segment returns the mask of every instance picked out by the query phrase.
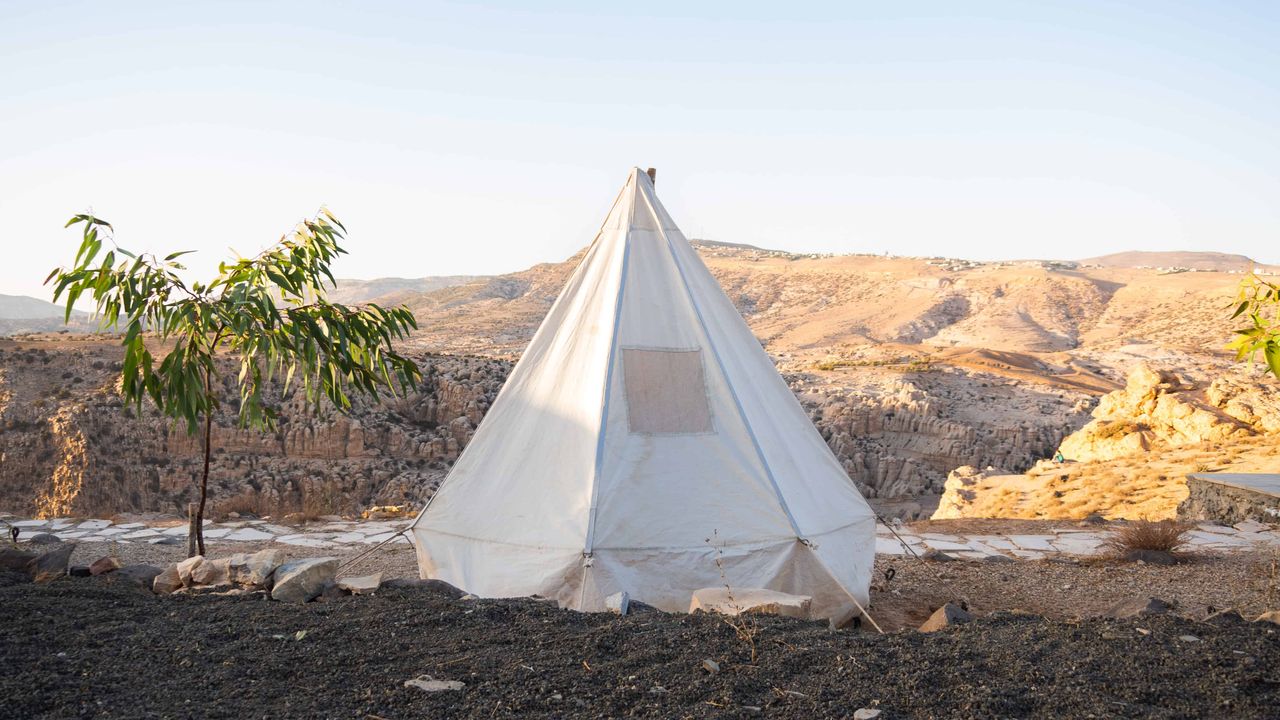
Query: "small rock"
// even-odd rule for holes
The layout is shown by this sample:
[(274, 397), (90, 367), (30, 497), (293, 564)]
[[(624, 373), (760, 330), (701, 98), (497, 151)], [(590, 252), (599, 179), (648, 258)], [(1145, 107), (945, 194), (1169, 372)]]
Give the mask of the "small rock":
[(881, 710), (872, 708), (862, 708), (854, 712), (853, 717), (852, 715), (853, 720), (872, 720), (879, 717), (881, 714)]
[(1141, 562), (1154, 565), (1169, 566), (1176, 564), (1178, 561), (1176, 556), (1169, 552), (1154, 550), (1131, 550), (1122, 555), (1123, 560), (1131, 562)]
[(121, 567), (109, 575), (110, 582), (122, 582), (136, 585), (149, 591), (153, 591), (154, 581), (162, 572), (160, 568), (155, 566), (142, 564), (134, 564)]
[(159, 537), (154, 538), (148, 541), (151, 545), (164, 545), (169, 546), (176, 545), (180, 545), (184, 542), (175, 536), (164, 535)]
[(1082, 524), (1097, 525), (1107, 524), (1108, 521), (1105, 517), (1098, 513), (1091, 513), (1082, 520)]
[(1168, 613), (1173, 607), (1168, 603), (1155, 597), (1144, 596), (1122, 601), (1112, 606), (1104, 615), (1108, 617), (1120, 619), (1152, 615), (1160, 615)]
[(27, 542), (28, 544), (35, 545), (49, 545), (61, 543), (62, 539), (51, 533), (39, 533), (32, 536)]
[(351, 593), (343, 588), (337, 582), (326, 582), (316, 599), (317, 601), (326, 602), (330, 602), (342, 599), (348, 597)]
[(1255, 622), (1268, 622), (1273, 624), (1280, 625), (1280, 610), (1272, 610), (1259, 615), (1255, 620)]
[(465, 592), (444, 581), (435, 579), (401, 578), (392, 578), (383, 583), (382, 588), (406, 589), (423, 590), (443, 595), (448, 599), (453, 600), (464, 599)]
[(231, 582), (251, 587), (268, 587), (274, 572), (284, 561), (284, 555), (280, 550), (268, 548), (251, 554), (238, 553), (229, 557), (229, 578)]
[(710, 674), (714, 674), (720, 672), (720, 667), (719, 663), (711, 659), (704, 659), (701, 664), (701, 667)]
[(70, 566), (68, 573), (71, 577), (83, 578), (84, 577), (90, 577), (92, 574), (89, 566)]
[(616, 614), (625, 616), (629, 609), (630, 601), (629, 594), (623, 591), (610, 595), (605, 600), (605, 605), (606, 609)]
[(111, 556), (104, 556), (90, 564), (89, 569), (91, 575), (96, 576), (116, 571), (123, 566), (123, 562), (118, 558)]
[(231, 569), (230, 560), (225, 558), (213, 560), (206, 559), (194, 567), (191, 574), (192, 582), (199, 585), (215, 586), (231, 584)]
[(36, 558), (36, 553), (24, 551), (12, 548), (0, 549), (0, 570), (4, 570), (25, 572), (30, 562)]
[(30, 561), (27, 568), (34, 581), (38, 583), (45, 583), (67, 575), (70, 557), (76, 546), (74, 543), (61, 543), (53, 549), (39, 555)]
[(950, 562), (956, 560), (956, 558), (942, 551), (934, 549), (930, 549), (924, 553), (920, 558), (926, 561), (937, 562)]
[(326, 584), (332, 582), (339, 562), (337, 558), (331, 557), (301, 559), (286, 563), (277, 568), (274, 573), (273, 599), (286, 602), (306, 602), (316, 597), (323, 591)]
[(1218, 625), (1227, 625), (1246, 622), (1239, 612), (1231, 609), (1228, 609), (1209, 613), (1202, 622)]
[(1181, 641), (1190, 643), (1199, 642), (1202, 640), (1198, 637), (1193, 635), (1181, 635), (1177, 638)]
[(154, 593), (162, 595), (171, 594), (182, 588), (183, 584), (176, 563), (169, 566), (157, 575), (153, 580), (152, 589)]
[(370, 594), (377, 591), (381, 587), (382, 581), (382, 572), (370, 575), (340, 579), (336, 582), (338, 587), (352, 594), (360, 595), (365, 594)]
[(812, 598), (808, 596), (793, 595), (772, 590), (757, 588), (736, 588), (731, 590), (724, 587), (713, 587), (696, 590), (692, 596), (689, 612), (701, 610), (733, 616), (745, 613), (774, 615), (808, 619)]
[(454, 680), (438, 680), (429, 675), (423, 675), (416, 678), (405, 681), (404, 686), (419, 689), (426, 692), (455, 691), (464, 689), (465, 685), (463, 682)]
[(969, 622), (973, 619), (972, 615), (953, 603), (946, 603), (936, 611), (917, 629), (921, 632), (933, 632), (946, 627)]
[(204, 557), (201, 555), (195, 555), (177, 563), (176, 567), (183, 586), (190, 587), (194, 585), (193, 572), (198, 566), (204, 562)]

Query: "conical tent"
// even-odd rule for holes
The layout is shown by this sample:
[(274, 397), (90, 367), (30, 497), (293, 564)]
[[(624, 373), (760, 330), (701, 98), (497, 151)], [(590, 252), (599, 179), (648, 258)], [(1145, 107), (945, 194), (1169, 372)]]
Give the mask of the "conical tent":
[(422, 576), (444, 580), (483, 597), (542, 595), (576, 610), (603, 611), (605, 598), (618, 591), (667, 611), (687, 611), (692, 591), (705, 587), (762, 588), (813, 596), (812, 616), (841, 622), (866, 604), (874, 554), (874, 515), (810, 421), (754, 335), (655, 196), (650, 176), (633, 169), (598, 235), (550, 311), (454, 468), (412, 527)]

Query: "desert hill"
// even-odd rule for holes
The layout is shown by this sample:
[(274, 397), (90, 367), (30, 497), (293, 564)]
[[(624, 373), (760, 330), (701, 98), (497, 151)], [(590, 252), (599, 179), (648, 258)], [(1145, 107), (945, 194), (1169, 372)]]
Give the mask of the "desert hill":
[(74, 332), (87, 332), (92, 330), (92, 323), (87, 322), (88, 314), (78, 311), (73, 311), (70, 323), (64, 326), (64, 308), (48, 301), (33, 297), (0, 294), (0, 336), (9, 335), (25, 332), (44, 332), (68, 329)]
[(399, 293), (423, 293), (479, 280), (480, 276), (455, 275), (453, 276), (429, 276), (417, 278), (405, 278), (391, 277), (366, 280), (341, 278), (337, 279), (336, 285), (328, 291), (327, 296), (330, 301), (345, 304), (358, 304), (372, 301), (378, 298)]
[(1148, 268), (1170, 269), (1177, 268), (1200, 271), (1247, 272), (1260, 264), (1245, 255), (1199, 251), (1127, 251), (1079, 260), (1079, 264), (1103, 267)]
[[(1191, 385), (1207, 386), (1221, 376), (1257, 382), (1223, 351), (1238, 274), (1220, 272), (1166, 273), (1156, 269), (1084, 266), (1044, 261), (982, 263), (940, 258), (808, 255), (704, 241), (697, 249), (770, 354), (859, 489), (885, 510), (913, 516), (930, 514), (950, 473), (958, 467), (997, 468), (1010, 475), (1032, 470), (1089, 421), (1101, 397), (1124, 387), (1132, 367), (1145, 362), (1176, 371)], [(215, 434), (216, 502), (299, 504), (320, 502), (341, 510), (376, 502), (422, 501), (445, 473), (579, 260), (580, 255), (501, 276), (339, 283), (342, 301), (409, 305), (421, 326), (406, 348), (431, 366), (430, 380), (415, 397), (339, 417), (286, 406), (288, 421), (271, 437), (241, 432), (228, 417), (220, 418)], [(195, 444), (156, 418), (124, 418), (110, 388), (110, 369), (119, 359), (119, 348), (106, 337), (21, 337), (0, 346), (0, 451), (0, 506), (17, 512), (37, 497), (85, 512), (108, 510), (181, 510), (197, 456)]]
[(32, 297), (0, 294), (0, 319), (7, 320), (36, 319), (59, 318), (63, 316), (63, 308), (47, 301)]

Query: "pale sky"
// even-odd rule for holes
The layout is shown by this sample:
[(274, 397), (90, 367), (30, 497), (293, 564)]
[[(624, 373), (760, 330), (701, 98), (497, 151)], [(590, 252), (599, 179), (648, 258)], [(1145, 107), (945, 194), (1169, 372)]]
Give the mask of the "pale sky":
[(1280, 2), (965, 2), (717, 3), (153, 2), (0, 1), (0, 293), (48, 296), (40, 283), (52, 266), (71, 261), (79, 236), (61, 226), (71, 214), (90, 209), (115, 224), (120, 245), (137, 250), (199, 249), (192, 269), (208, 270), (231, 249), (254, 253), (324, 203), (351, 231), (338, 276), (360, 277), (498, 273), (563, 259), (590, 241), (631, 165), (659, 167), (658, 192), (686, 235), (783, 249), (996, 258), (1075, 258), (1128, 249), (1220, 250), (1280, 264)]

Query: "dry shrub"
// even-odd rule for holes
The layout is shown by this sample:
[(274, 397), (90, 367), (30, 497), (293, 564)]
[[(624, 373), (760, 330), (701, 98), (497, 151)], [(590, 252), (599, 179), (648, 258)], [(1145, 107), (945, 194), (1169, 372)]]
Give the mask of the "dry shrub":
[(1140, 426), (1134, 423), (1124, 420), (1116, 420), (1107, 422), (1099, 426), (1094, 432), (1094, 436), (1100, 439), (1112, 439), (1121, 437), (1143, 430)]
[(1178, 555), (1187, 545), (1186, 533), (1193, 529), (1193, 525), (1173, 520), (1150, 521), (1137, 520), (1118, 527), (1112, 531), (1111, 535), (1105, 542), (1105, 546), (1121, 556), (1134, 551), (1154, 551)]
[(342, 515), (347, 503), (338, 485), (332, 482), (304, 484), (301, 489), (301, 508), (298, 519), (304, 522), (310, 522), (329, 515)]
[(272, 508), (267, 498), (253, 491), (246, 491), (218, 502), (214, 507), (212, 514), (215, 518), (226, 519), (232, 511), (242, 516), (248, 515), (258, 517), (264, 517), (272, 515)]

